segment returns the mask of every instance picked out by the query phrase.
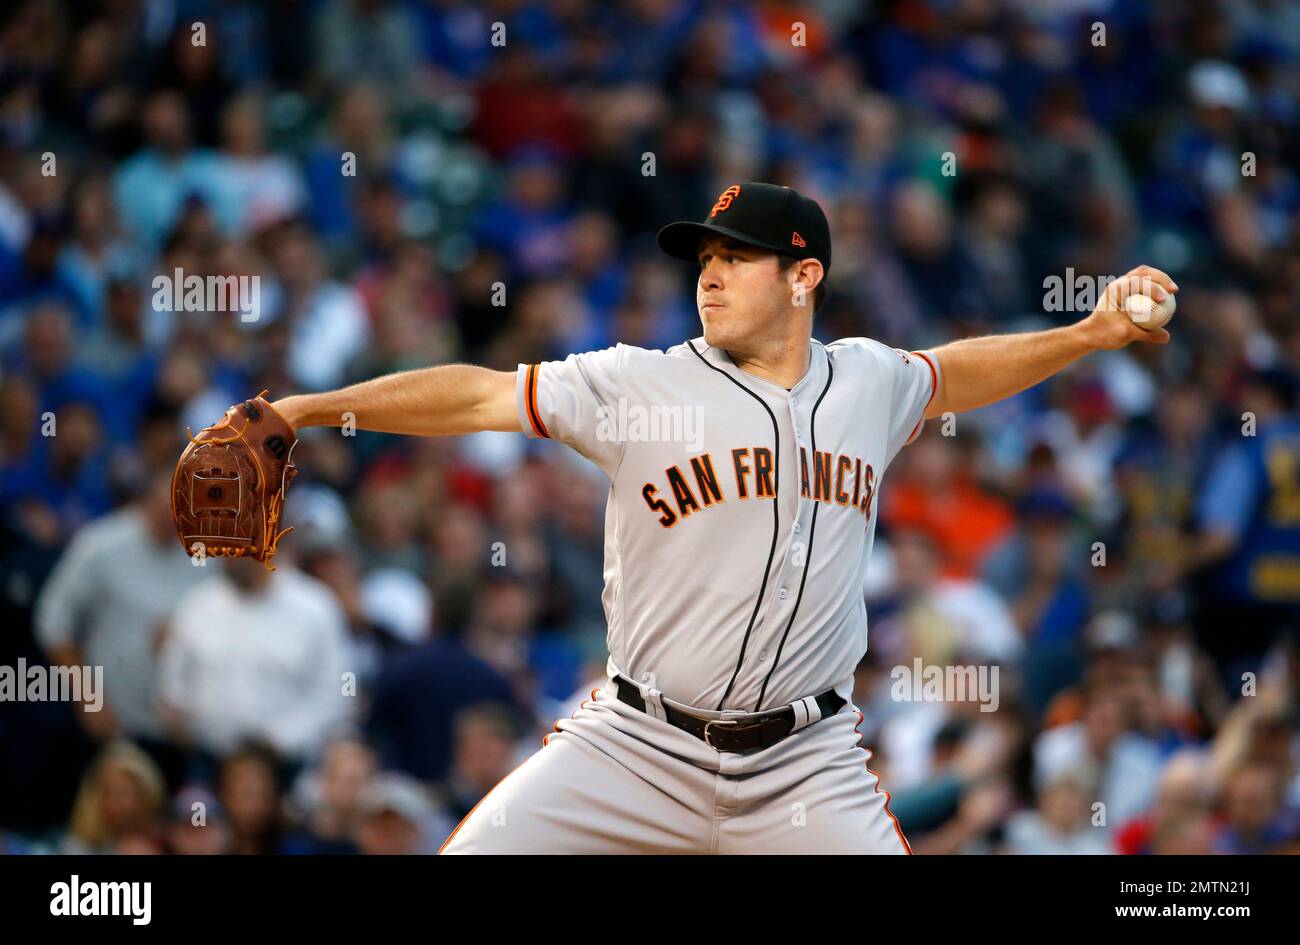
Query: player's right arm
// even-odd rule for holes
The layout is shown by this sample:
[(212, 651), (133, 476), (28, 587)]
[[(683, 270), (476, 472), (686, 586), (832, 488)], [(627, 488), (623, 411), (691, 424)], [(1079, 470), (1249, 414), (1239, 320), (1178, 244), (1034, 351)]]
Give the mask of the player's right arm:
[(1080, 358), (1095, 351), (1119, 349), (1135, 341), (1164, 345), (1171, 337), (1165, 328), (1148, 331), (1135, 324), (1124, 310), (1125, 299), (1134, 294), (1144, 293), (1161, 302), (1178, 288), (1168, 274), (1148, 266), (1140, 266), (1109, 284), (1091, 315), (1071, 325), (1044, 330), (957, 340), (932, 350), (940, 365), (939, 387), (925, 414), (926, 419), (971, 410), (1009, 398), (1055, 375)]
[(358, 429), (389, 433), (430, 436), (437, 435), (460, 435), (484, 431), (521, 432), (522, 428), (516, 401), (516, 371), (501, 372), (471, 365), (456, 364), (418, 369), (383, 376), (332, 391), (288, 396), (272, 404), (296, 430), (308, 426), (342, 426), (351, 419)]

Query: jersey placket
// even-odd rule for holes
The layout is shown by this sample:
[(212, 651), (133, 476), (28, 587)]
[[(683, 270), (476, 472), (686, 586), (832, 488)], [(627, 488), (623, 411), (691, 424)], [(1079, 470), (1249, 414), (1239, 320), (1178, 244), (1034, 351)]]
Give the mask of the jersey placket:
[[(801, 496), (801, 458), (810, 447), (812, 398), (805, 392), (808, 385), (802, 384), (782, 399), (784, 404), (774, 404), (774, 413), (784, 421), (780, 425), (782, 464), (777, 498), (781, 522), (785, 523), (778, 545), (779, 567), (775, 567), (768, 598), (755, 629), (759, 646), (755, 654), (756, 662), (748, 668), (751, 676), (746, 709), (750, 711), (776, 708), (768, 703), (764, 690), (772, 687), (766, 684), (774, 673), (775, 664), (784, 634), (798, 603), (806, 558), (813, 503)], [(795, 497), (792, 504), (785, 500), (790, 496)]]

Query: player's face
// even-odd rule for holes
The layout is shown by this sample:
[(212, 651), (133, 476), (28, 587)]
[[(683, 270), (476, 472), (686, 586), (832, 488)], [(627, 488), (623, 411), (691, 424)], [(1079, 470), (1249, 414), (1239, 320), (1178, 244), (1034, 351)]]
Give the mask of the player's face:
[(700, 274), (697, 284), (697, 305), (704, 331), (705, 340), (709, 345), (730, 350), (743, 350), (757, 339), (766, 337), (787, 322), (792, 295), (789, 280), (780, 270), (776, 254), (724, 238), (711, 236), (701, 241), (699, 252)]

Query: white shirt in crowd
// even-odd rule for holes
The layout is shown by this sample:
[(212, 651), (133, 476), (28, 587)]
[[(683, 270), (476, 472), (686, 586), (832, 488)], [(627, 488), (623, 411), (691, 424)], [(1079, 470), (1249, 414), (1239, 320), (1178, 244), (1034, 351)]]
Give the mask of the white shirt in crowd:
[(986, 583), (975, 579), (942, 579), (930, 593), (930, 602), (941, 615), (958, 630), (961, 655), (993, 663), (1018, 663), (1023, 655), (1024, 645), (1013, 616), (1002, 597)]
[(1120, 826), (1148, 809), (1154, 799), (1162, 768), (1162, 759), (1158, 748), (1146, 738), (1131, 732), (1122, 733), (1113, 742), (1105, 759), (1093, 759), (1090, 754), (1084, 724), (1080, 722), (1051, 728), (1038, 735), (1034, 748), (1034, 778), (1040, 790), (1066, 772), (1087, 768), (1095, 764), (1101, 764), (1101, 781), (1098, 788), (1098, 797), (1106, 805), (1107, 825)]
[(264, 738), (290, 758), (312, 757), (332, 732), (348, 717), (356, 697), (344, 694), (347, 634), (344, 614), (325, 584), (282, 564), (261, 590), (244, 591), (220, 574), (194, 588), (178, 602), (171, 630), (161, 656), (159, 690), (162, 701), (178, 713), (198, 745), (216, 753), (226, 752), (248, 737)]

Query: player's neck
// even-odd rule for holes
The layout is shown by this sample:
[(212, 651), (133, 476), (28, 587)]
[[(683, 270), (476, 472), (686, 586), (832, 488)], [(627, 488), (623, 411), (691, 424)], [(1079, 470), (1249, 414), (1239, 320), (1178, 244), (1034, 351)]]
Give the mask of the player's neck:
[(810, 349), (809, 338), (784, 340), (769, 347), (744, 352), (727, 350), (733, 362), (743, 371), (787, 389), (793, 388), (806, 374), (810, 359)]

